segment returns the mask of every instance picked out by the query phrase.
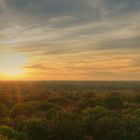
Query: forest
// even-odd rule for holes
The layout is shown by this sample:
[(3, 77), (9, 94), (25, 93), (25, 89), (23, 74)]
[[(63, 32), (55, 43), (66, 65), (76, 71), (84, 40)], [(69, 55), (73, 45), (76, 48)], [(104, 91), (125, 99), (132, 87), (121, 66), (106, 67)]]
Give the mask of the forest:
[(124, 82), (118, 81), (61, 81), (6, 81), (1, 81), (0, 84), (0, 140), (140, 140), (140, 82), (132, 81), (126, 81)]

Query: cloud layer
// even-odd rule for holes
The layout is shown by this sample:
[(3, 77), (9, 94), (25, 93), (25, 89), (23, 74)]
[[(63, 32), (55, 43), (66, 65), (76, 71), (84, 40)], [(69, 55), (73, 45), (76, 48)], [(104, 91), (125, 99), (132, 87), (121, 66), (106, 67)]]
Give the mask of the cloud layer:
[(95, 0), (22, 0), (0, 0), (0, 55), (6, 51), (21, 52), (27, 54), (29, 57), (29, 62), (24, 68), (28, 73), (27, 79), (32, 79), (39, 80), (43, 79), (48, 80), (140, 80), (140, 27), (139, 23), (140, 21), (140, 1), (138, 0)]

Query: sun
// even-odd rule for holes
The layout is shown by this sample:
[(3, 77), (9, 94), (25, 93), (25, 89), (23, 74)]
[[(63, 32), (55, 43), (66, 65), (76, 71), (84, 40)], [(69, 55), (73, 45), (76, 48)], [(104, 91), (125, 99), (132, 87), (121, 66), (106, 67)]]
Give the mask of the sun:
[(9, 78), (13, 77), (15, 78), (25, 73), (23, 68), (27, 62), (27, 56), (25, 54), (19, 53), (8, 53), (6, 54), (1, 56), (0, 61), (0, 73), (4, 76), (8, 78), (9, 76)]

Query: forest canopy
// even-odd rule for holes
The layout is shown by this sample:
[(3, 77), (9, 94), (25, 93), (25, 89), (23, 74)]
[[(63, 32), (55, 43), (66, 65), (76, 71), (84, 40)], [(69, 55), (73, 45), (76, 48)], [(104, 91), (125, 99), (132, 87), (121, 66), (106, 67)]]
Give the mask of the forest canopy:
[(140, 82), (82, 82), (47, 82), (0, 82), (0, 140), (139, 140), (140, 138)]

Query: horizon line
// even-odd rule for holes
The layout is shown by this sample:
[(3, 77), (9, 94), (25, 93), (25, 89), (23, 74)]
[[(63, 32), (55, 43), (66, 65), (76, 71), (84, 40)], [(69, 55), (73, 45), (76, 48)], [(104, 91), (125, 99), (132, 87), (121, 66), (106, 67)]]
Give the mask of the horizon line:
[(0, 82), (140, 82), (140, 80), (0, 80)]

